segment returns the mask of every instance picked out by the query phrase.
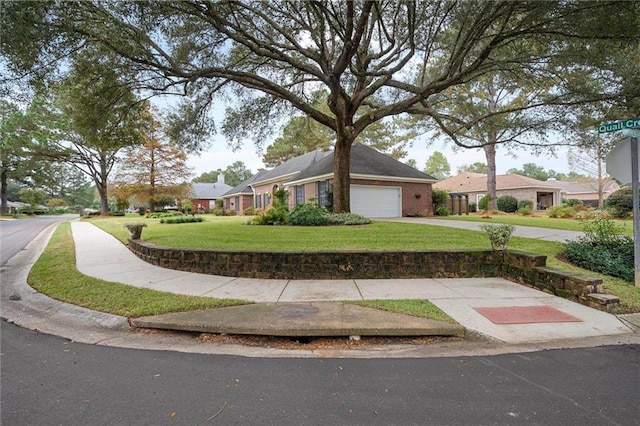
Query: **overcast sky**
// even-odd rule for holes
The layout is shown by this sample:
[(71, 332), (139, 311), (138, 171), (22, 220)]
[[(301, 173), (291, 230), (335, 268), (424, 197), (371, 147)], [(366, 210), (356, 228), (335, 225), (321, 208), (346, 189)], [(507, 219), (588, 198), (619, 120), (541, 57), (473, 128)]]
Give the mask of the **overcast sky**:
[[(210, 148), (199, 156), (190, 156), (188, 165), (194, 169), (194, 177), (206, 172), (219, 169), (224, 169), (238, 160), (243, 161), (247, 168), (254, 173), (260, 168), (265, 168), (260, 156), (256, 153), (256, 147), (250, 142), (245, 143), (242, 150), (234, 153), (227, 145), (222, 135), (215, 135)], [(446, 144), (436, 143), (428, 146), (425, 140), (417, 140), (409, 150), (409, 155), (400, 161), (405, 162), (409, 159), (415, 159), (420, 170), (424, 168), (427, 159), (435, 151), (440, 151), (445, 155), (451, 167), (451, 173), (456, 174), (457, 167), (478, 162), (486, 163), (484, 152), (480, 150), (461, 150), (454, 153)], [(559, 151), (555, 157), (549, 155), (537, 157), (525, 151), (515, 152), (516, 158), (508, 155), (505, 149), (498, 147), (496, 161), (498, 174), (504, 174), (511, 168), (521, 169), (524, 163), (534, 163), (548, 170), (566, 173), (570, 172), (565, 150)]]

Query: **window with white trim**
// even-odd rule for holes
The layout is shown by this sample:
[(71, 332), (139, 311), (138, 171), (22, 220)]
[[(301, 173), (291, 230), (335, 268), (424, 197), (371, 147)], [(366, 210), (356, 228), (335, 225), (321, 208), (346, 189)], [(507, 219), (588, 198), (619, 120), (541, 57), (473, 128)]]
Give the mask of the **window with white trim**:
[(298, 185), (296, 186), (295, 187), (295, 204), (304, 204), (305, 202), (305, 198), (304, 185)]

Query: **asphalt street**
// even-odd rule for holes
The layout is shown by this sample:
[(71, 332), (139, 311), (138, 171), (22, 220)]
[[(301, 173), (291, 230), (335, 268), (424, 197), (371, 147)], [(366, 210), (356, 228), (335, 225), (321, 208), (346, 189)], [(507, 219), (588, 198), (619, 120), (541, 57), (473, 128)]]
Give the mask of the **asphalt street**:
[(2, 350), (1, 420), (3, 425), (70, 425), (253, 424), (270, 425), (406, 425), (413, 424), (456, 425), (530, 424), (553, 425), (636, 425), (640, 416), (640, 395), (638, 391), (640, 345), (623, 345), (583, 349), (554, 350), (522, 354), (418, 359), (310, 359), (256, 358), (126, 349), (76, 343), (57, 337), (23, 329), (2, 321), (0, 325)]
[(3, 265), (16, 254), (23, 249), (26, 244), (31, 241), (50, 225), (62, 222), (78, 216), (79, 215), (60, 215), (56, 216), (44, 216), (18, 220), (4, 220), (0, 221), (0, 242), (1, 246), (0, 255), (0, 266)]

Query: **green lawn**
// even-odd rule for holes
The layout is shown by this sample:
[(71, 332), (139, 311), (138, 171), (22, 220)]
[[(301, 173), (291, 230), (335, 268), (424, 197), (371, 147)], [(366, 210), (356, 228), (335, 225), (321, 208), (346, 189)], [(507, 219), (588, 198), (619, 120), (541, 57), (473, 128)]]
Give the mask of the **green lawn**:
[[(468, 215), (455, 215), (443, 217), (437, 217), (437, 219), (460, 221), (469, 221), (491, 223), (500, 223), (511, 224), (521, 226), (531, 226), (545, 228), (578, 231), (582, 231), (582, 226), (580, 221), (575, 219), (551, 218), (544, 213), (538, 213), (534, 216), (523, 216), (512, 214), (501, 214), (491, 215), (490, 218), (483, 218), (481, 213), (472, 213)], [(633, 235), (633, 224), (631, 220), (620, 220), (616, 222), (622, 225), (626, 235)]]
[(75, 252), (69, 222), (60, 224), (54, 233), (47, 247), (30, 272), (27, 282), (38, 291), (55, 299), (91, 309), (129, 317), (134, 317), (181, 311), (239, 305), (249, 303), (241, 300), (205, 298), (173, 294), (106, 281), (86, 276), (77, 271), (75, 264)]
[[(247, 217), (219, 217), (206, 215), (203, 223), (167, 225), (159, 223), (159, 219), (146, 219), (138, 217), (92, 218), (91, 222), (126, 242), (128, 235), (124, 223), (140, 222), (148, 225), (142, 232), (142, 240), (163, 246), (225, 250), (298, 251), (363, 250), (425, 250), (490, 249), (490, 244), (486, 235), (482, 232), (396, 222), (373, 221), (370, 225), (318, 227), (268, 226), (246, 225)], [(578, 268), (557, 259), (556, 255), (562, 250), (562, 243), (516, 237), (512, 237), (509, 248), (547, 256), (547, 266), (603, 278), (605, 289), (621, 298), (620, 310), (640, 312), (640, 289), (621, 280)], [(565, 219), (533, 218), (561, 224), (570, 222)], [(501, 215), (494, 218), (528, 219)]]

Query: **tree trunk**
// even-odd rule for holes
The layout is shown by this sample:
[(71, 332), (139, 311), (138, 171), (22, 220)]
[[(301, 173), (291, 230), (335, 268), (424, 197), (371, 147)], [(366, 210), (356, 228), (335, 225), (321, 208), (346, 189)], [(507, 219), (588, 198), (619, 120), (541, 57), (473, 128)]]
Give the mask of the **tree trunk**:
[(347, 138), (338, 136), (334, 151), (334, 160), (333, 207), (335, 213), (350, 212), (350, 154), (352, 145), (352, 141)]
[(8, 192), (7, 174), (4, 168), (0, 174), (0, 199), (1, 197), (0, 206), (0, 214), (8, 214), (8, 209), (7, 190)]
[(487, 174), (487, 193), (489, 197), (488, 208), (487, 206), (488, 211), (497, 210), (496, 190), (496, 151), (495, 144), (491, 143), (483, 146), (487, 162), (488, 169)]

